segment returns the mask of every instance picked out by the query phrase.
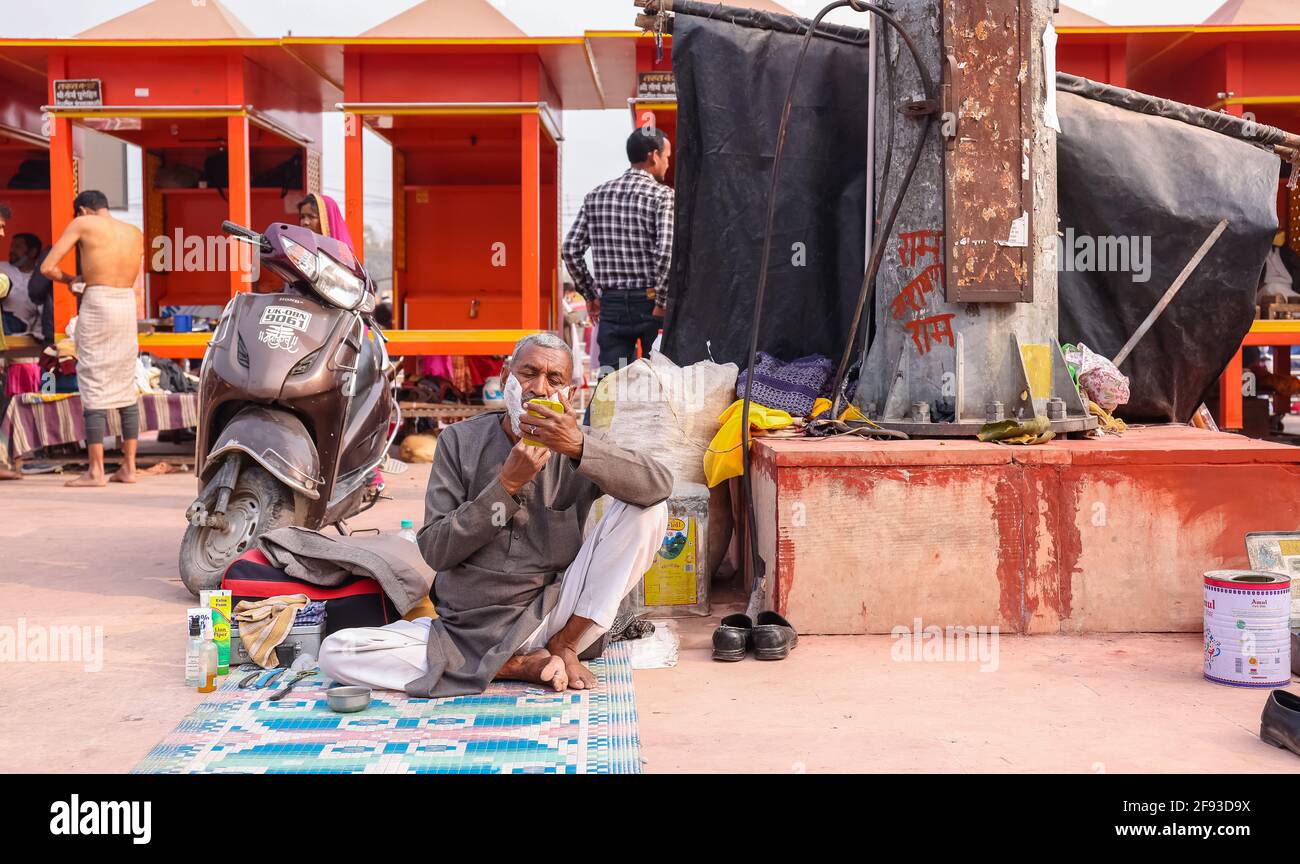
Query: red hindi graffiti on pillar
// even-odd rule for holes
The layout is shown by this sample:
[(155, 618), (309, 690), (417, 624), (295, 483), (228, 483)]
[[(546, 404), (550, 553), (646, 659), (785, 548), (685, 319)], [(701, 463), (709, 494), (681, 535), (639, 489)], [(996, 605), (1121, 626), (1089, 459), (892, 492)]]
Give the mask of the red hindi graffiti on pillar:
[(901, 265), (908, 267), (912, 267), (927, 257), (932, 258), (936, 263), (940, 261), (941, 246), (938, 241), (943, 235), (943, 231), (931, 230), (918, 230), (909, 232), (902, 232), (898, 235), (900, 242), (898, 249)]
[(897, 320), (902, 319), (909, 310), (916, 312), (924, 311), (926, 295), (935, 291), (937, 278), (938, 285), (943, 286), (945, 279), (945, 269), (942, 264), (936, 263), (928, 266), (902, 289), (891, 305), (893, 319)]
[(951, 323), (955, 313), (944, 313), (937, 315), (908, 321), (905, 325), (910, 332), (914, 343), (919, 353), (924, 356), (934, 344), (941, 343), (946, 340), (949, 347), (955, 347), (954, 336)]

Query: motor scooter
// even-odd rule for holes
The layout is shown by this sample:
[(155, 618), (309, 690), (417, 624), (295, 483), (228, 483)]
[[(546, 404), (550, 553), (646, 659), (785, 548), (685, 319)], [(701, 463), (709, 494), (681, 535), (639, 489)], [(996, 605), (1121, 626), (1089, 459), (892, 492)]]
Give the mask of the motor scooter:
[(347, 245), (294, 224), (274, 223), (262, 234), (227, 221), (222, 230), (257, 249), (261, 265), (282, 278), (286, 288), (275, 294), (240, 293), (227, 303), (207, 348), (201, 370), (196, 454), (199, 495), (186, 510), (188, 525), (179, 550), (180, 579), (192, 593), (218, 587), (228, 565), (271, 529), (293, 525), (316, 529), (331, 525), (346, 533), (346, 519), (374, 505), (381, 491), (371, 478), (386, 459), (401, 416), (395, 397), (395, 368), (388, 358), (384, 336), (371, 317), (376, 304), (373, 282)]

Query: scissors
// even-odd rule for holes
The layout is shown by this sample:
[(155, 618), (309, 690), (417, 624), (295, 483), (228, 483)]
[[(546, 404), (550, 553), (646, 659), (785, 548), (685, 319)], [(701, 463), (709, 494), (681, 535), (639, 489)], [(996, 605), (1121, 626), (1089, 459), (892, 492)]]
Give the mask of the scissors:
[(269, 701), (278, 701), (285, 696), (301, 681), (314, 674), (315, 669), (309, 669), (298, 672), (296, 676), (290, 681), (288, 685), (270, 697)]

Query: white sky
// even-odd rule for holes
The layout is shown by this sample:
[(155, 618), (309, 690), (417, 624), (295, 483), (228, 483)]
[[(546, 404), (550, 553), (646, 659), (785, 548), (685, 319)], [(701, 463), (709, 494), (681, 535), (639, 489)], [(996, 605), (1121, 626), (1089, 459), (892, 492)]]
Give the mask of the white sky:
[[(257, 35), (355, 35), (417, 4), (410, 0), (223, 0), (224, 5)], [(566, 222), (584, 193), (592, 186), (623, 170), (622, 144), (630, 122), (626, 111), (565, 111), (564, 125), (563, 182)], [(630, 0), (489, 0), (529, 35), (576, 35), (587, 29), (632, 29), (637, 11)], [(68, 37), (144, 4), (141, 0), (0, 0), (0, 35), (12, 37)], [(1222, 4), (1222, 0), (1072, 0), (1068, 5), (1113, 24), (1164, 24), (1199, 23)], [(383, 142), (371, 135), (366, 145), (366, 220), (382, 230), (391, 229), (389, 154)], [(342, 117), (330, 112), (325, 117), (323, 152), (323, 184), (327, 193), (343, 200)], [(825, 4), (817, 0), (779, 0), (794, 12), (810, 17)], [(862, 16), (844, 8), (833, 13), (828, 20), (861, 25)]]

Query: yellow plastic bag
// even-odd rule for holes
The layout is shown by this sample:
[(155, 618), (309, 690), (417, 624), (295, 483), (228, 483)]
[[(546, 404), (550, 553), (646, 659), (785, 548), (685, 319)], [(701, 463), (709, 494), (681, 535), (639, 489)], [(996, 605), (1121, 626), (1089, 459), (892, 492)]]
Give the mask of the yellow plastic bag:
[[(726, 480), (743, 474), (743, 458), (741, 428), (743, 409), (743, 400), (737, 399), (718, 418), (722, 426), (712, 440), (703, 458), (705, 478), (710, 488)], [(794, 421), (788, 412), (767, 407), (751, 401), (749, 414), (750, 428), (768, 430), (782, 428), (792, 425)]]

